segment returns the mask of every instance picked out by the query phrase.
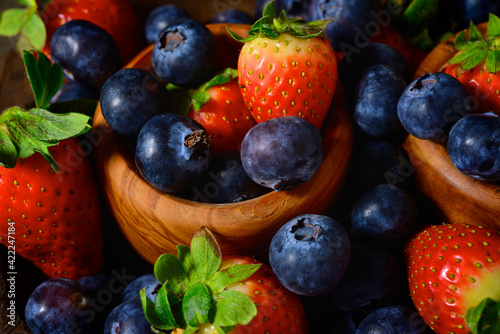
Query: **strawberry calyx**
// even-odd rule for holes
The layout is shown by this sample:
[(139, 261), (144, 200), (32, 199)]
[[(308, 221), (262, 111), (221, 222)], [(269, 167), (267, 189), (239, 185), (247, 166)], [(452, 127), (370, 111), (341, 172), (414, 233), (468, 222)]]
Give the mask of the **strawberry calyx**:
[(500, 333), (500, 301), (496, 301), (490, 298), (484, 298), (479, 304), (479, 305), (468, 310), (465, 316), (465, 320), (472, 334), (491, 334)]
[(170, 83), (167, 84), (167, 89), (169, 92), (174, 104), (173, 113), (184, 116), (187, 115), (192, 107), (195, 111), (199, 111), (204, 105), (210, 101), (211, 97), (207, 91), (209, 88), (227, 83), (238, 76), (237, 69), (227, 68), (212, 76), (212, 78), (197, 88), (193, 89), (186, 89)]
[(177, 257), (171, 254), (163, 254), (156, 261), (154, 267), (154, 274), (162, 285), (153, 301), (148, 298), (144, 288), (140, 292), (142, 305), (146, 318), (154, 331), (160, 331), (178, 329), (183, 329), (185, 334), (195, 333), (197, 329), (205, 328), (209, 324), (220, 334), (228, 333), (236, 324), (248, 324), (258, 313), (255, 305), (250, 298), (241, 292), (227, 289), (227, 287), (247, 279), (251, 276), (260, 268), (261, 264), (232, 265), (226, 268), (221, 268), (222, 254), (215, 238), (208, 228), (202, 226), (193, 236), (190, 247), (177, 245), (178, 253)]
[(449, 60), (449, 64), (459, 64), (456, 70), (457, 77), (466, 71), (475, 67), (484, 61), (487, 73), (497, 73), (500, 69), (500, 18), (494, 14), (490, 14), (489, 16), (486, 39), (481, 33), (472, 21), (468, 30), (468, 39), (465, 31), (460, 32), (455, 38), (455, 46), (460, 52)]
[(206, 92), (209, 88), (227, 83), (233, 79), (238, 77), (237, 70), (232, 68), (227, 68), (217, 74), (212, 78), (195, 90), (191, 90), (190, 92), (192, 107), (196, 111), (200, 110), (210, 99), (210, 94)]
[[(78, 136), (90, 130), (90, 117), (84, 114), (72, 112), (58, 113), (51, 112), (51, 98), (58, 92), (62, 85), (63, 76), (60, 64), (52, 64), (44, 54), (38, 51), (34, 54), (30, 52), (24, 51), (23, 56), (25, 67), (34, 95), (36, 107), (29, 110), (14, 106), (3, 111), (0, 115), (0, 166), (8, 168), (15, 168), (18, 158), (26, 158), (37, 152), (41, 154), (55, 171), (59, 173), (60, 168), (47, 149), (62, 140)], [(66, 102), (65, 107), (69, 107)]]
[(331, 20), (320, 20), (308, 22), (300, 18), (288, 18), (283, 10), (277, 18), (276, 15), (276, 10), (274, 1), (270, 1), (266, 6), (263, 11), (262, 17), (253, 24), (248, 33), (248, 37), (244, 38), (231, 31), (229, 28), (226, 28), (230, 35), (236, 40), (243, 43), (251, 41), (258, 37), (264, 37), (275, 40), (278, 39), (281, 34), (289, 34), (297, 38), (304, 39), (319, 37), (329, 40), (328, 36), (323, 31)]

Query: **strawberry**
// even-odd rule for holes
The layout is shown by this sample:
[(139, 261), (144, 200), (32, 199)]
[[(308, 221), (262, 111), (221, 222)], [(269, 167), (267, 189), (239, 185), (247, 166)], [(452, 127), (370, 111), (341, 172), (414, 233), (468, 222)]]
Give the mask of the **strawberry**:
[(500, 116), (500, 77), (496, 75), (500, 69), (500, 59), (498, 56), (498, 45), (500, 42), (500, 18), (493, 14), (490, 14), (488, 24), (487, 34), (486, 38), (481, 34), (472, 21), (466, 38), (466, 31), (459, 33), (455, 39), (455, 46), (459, 52), (447, 62), (449, 63), (441, 70), (444, 72), (454, 76), (466, 87), (472, 99), (473, 105), (477, 113), (483, 113), (491, 111)]
[(225, 152), (234, 151), (238, 150), (245, 135), (256, 123), (245, 104), (239, 89), (236, 70), (228, 68), (207, 82), (198, 89), (190, 92), (191, 98), (190, 109), (187, 116), (201, 124), (206, 130), (211, 137), (211, 145), (214, 155), (218, 155)]
[(103, 28), (113, 37), (121, 52), (122, 59), (125, 63), (132, 59), (145, 45), (145, 40), (142, 21), (135, 13), (127, 0), (73, 0), (69, 1), (51, 0), (16, 0), (28, 8), (15, 8), (6, 10), (2, 15), (2, 22), (0, 22), (0, 35), (12, 36), (19, 35), (17, 43), (20, 50), (34, 48), (42, 51), (48, 56), (50, 52), (50, 40), (55, 30), (68, 21), (76, 19), (87, 20)]
[[(476, 307), (484, 298), (500, 301), (500, 233), (496, 230), (484, 227), (461, 224), (443, 224), (443, 225), (427, 227), (417, 234), (408, 244), (405, 250), (405, 255), (408, 268), (408, 282), (413, 302), (424, 320), (437, 334), (468, 334), (470, 329), (474, 333), (478, 333), (478, 323), (482, 328), (489, 318), (487, 309), (482, 321), (477, 321), (480, 312), (474, 311), (467, 313), (468, 309)], [(495, 302), (488, 302), (488, 305), (493, 304), (493, 311), (497, 307)], [(500, 333), (494, 330), (486, 333)], [(498, 321), (498, 313), (495, 320)]]
[[(78, 138), (73, 138), (91, 129), (88, 116), (74, 113), (56, 114), (49, 111), (49, 101), (62, 85), (62, 71), (58, 64), (52, 65), (46, 56), (39, 52), (37, 57), (25, 51), (24, 57), (26, 68), (35, 96), (36, 107), (30, 110), (13, 107), (4, 111), (0, 117), (0, 241), (11, 250), (35, 264), (49, 277), (64, 277), (75, 279), (98, 273), (103, 264), (102, 212), (97, 183), (90, 163), (87, 157), (81, 154)], [(15, 271), (14, 264), (8, 270)]]
[(322, 31), (326, 26), (329, 20), (306, 22), (300, 18), (294, 19), (288, 19), (283, 11), (277, 19), (273, 0), (264, 8), (263, 17), (254, 24), (249, 32), (249, 37), (243, 39), (230, 31), (230, 33), (237, 41), (244, 42), (238, 60), (238, 75), (240, 87), (245, 104), (249, 107), (254, 118), (259, 123), (272, 118), (287, 116), (299, 116), (309, 121), (320, 129), (328, 112), (335, 92), (337, 81), (337, 60), (328, 38)]
[(11, 238), (7, 234), (8, 226), (15, 227), (16, 253), (32, 262), (50, 277), (64, 277), (76, 279), (99, 272), (103, 263), (102, 249), (103, 245), (101, 230), (102, 216), (97, 185), (90, 163), (86, 157), (79, 154), (79, 142), (75, 137), (60, 142), (57, 146), (53, 146), (50, 150), (61, 168), (61, 173), (55, 173), (40, 153), (25, 159), (20, 159), (14, 169), (0, 168), (0, 211), (2, 215), (0, 239), (7, 247)]
[(154, 269), (155, 275), (162, 285), (153, 302), (147, 298), (145, 290), (141, 290), (141, 298), (146, 318), (155, 329), (166, 330), (175, 329), (175, 333), (229, 333), (233, 334), (254, 333), (308, 333), (308, 328), (302, 303), (299, 297), (282, 286), (269, 267), (247, 256), (223, 258), (215, 238), (207, 227), (203, 227), (194, 234), (190, 247), (178, 245), (178, 256), (164, 254), (157, 259)]

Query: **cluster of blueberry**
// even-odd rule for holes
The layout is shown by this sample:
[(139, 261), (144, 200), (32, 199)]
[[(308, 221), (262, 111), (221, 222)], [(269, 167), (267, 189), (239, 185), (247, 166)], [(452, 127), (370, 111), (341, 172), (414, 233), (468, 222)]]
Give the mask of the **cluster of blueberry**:
[[(482, 112), (473, 109), (478, 104), (458, 79), (444, 72), (427, 73), (408, 83), (408, 67), (404, 58), (387, 44), (371, 43), (348, 62), (341, 63), (341, 77), (346, 84), (352, 88), (353, 119), (363, 133), (374, 138), (387, 138), (396, 133), (408, 133), (420, 139), (430, 140), (447, 146), (449, 157), (457, 169), (464, 174), (481, 181), (495, 182), (500, 180), (500, 166), (498, 162), (498, 145), (491, 139), (498, 137), (500, 132), (498, 116), (493, 113)], [(377, 56), (383, 54), (383, 58)]]

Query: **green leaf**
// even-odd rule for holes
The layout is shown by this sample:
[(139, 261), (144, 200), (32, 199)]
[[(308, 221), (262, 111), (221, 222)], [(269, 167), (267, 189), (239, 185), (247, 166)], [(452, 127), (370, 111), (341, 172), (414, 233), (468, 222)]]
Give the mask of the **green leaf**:
[(270, 1), (264, 9), (262, 17), (253, 24), (248, 33), (249, 37), (245, 38), (233, 33), (229, 28), (225, 27), (233, 39), (243, 43), (248, 42), (260, 36), (266, 38), (275, 39), (279, 38), (280, 35), (285, 33), (290, 34), (297, 38), (309, 39), (318, 36), (327, 40), (329, 40), (328, 36), (323, 33), (323, 29), (330, 20), (322, 21), (317, 21), (307, 22), (300, 18), (287, 18), (284, 10), (276, 19), (276, 10), (274, 1)]
[(24, 129), (25, 133), (29, 135), (30, 138), (45, 141), (59, 141), (64, 139), (78, 136), (86, 132), (91, 127), (87, 124), (90, 118), (91, 117), (85, 115), (76, 113), (56, 114), (43, 109), (34, 108), (27, 112), (21, 111), (20, 110), (17, 124)]
[(227, 83), (233, 79), (238, 77), (238, 73), (236, 69), (230, 68), (228, 67), (218, 73), (200, 87), (200, 90), (205, 90), (212, 87), (222, 85), (226, 83)]
[[(467, 56), (460, 60), (460, 67), (465, 70), (468, 70), (473, 68), (479, 64), (487, 55), (488, 51), (478, 47), (470, 50), (466, 52)], [(460, 59), (459, 54), (456, 58)]]
[(477, 45), (474, 43), (470, 43), (467, 39), (464, 31), (462, 31), (456, 36), (454, 42), (457, 49), (462, 51), (469, 50), (475, 47)]
[[(264, 18), (266, 22), (271, 23), (276, 17), (276, 8), (275, 3), (274, 1), (270, 1), (265, 7), (263, 11), (262, 17)], [(284, 11), (281, 12), (284, 14)]]
[(17, 47), (19, 51), (33, 48), (37, 50), (41, 50), (45, 46), (46, 40), (46, 30), (45, 25), (40, 17), (36, 12), (33, 12), (28, 15), (19, 35), (17, 43)]
[(199, 282), (192, 285), (187, 291), (182, 301), (182, 310), (184, 318), (189, 326), (196, 327), (200, 325), (204, 324), (208, 322), (208, 317), (212, 302), (211, 299), (211, 294), (207, 287), (203, 283)]
[(490, 298), (484, 298), (479, 304), (479, 305), (468, 310), (465, 316), (465, 321), (469, 327), (472, 334), (495, 334), (500, 333), (500, 301), (495, 301)]
[(0, 166), (8, 168), (14, 168), (17, 162), (17, 150), (15, 146), (9, 137), (5, 132), (0, 129)]
[(153, 326), (159, 329), (164, 330), (170, 330), (175, 329), (167, 324), (166, 324), (161, 321), (156, 313), (154, 304), (153, 303), (147, 296), (144, 287), (140, 292), (142, 308), (145, 315), (147, 321)]
[(187, 275), (190, 283), (194, 283), (195, 282), (199, 279), (197, 275), (196, 274), (196, 270), (194, 262), (190, 252), (190, 248), (186, 246), (179, 245), (177, 246), (178, 254), (178, 258), (186, 272)]
[(216, 273), (220, 266), (222, 256), (220, 248), (215, 238), (208, 228), (202, 226), (194, 235), (191, 242), (191, 252), (198, 276), (203, 281), (207, 281)]
[(176, 296), (171, 293), (167, 291), (165, 285), (162, 285), (155, 298), (154, 305), (156, 314), (161, 321), (170, 327), (175, 328), (182, 328), (184, 324), (182, 321), (179, 325), (178, 319), (182, 319), (182, 300)]
[(260, 268), (262, 264), (249, 264), (245, 265), (234, 265), (217, 272), (207, 283), (213, 292), (216, 293), (221, 291), (229, 285), (245, 280), (250, 277)]
[(188, 325), (186, 325), (188, 326), (184, 329), (183, 334), (191, 334), (196, 333), (196, 332), (198, 329), (198, 327), (192, 327)]
[(487, 32), (487, 37), (490, 38), (495, 38), (499, 36), (500, 36), (500, 18), (494, 14), (490, 13), (489, 16)]
[(167, 290), (175, 294), (182, 294), (186, 291), (189, 281), (185, 269), (180, 261), (174, 255), (166, 253), (160, 256), (155, 263), (154, 268), (154, 273), (159, 282), (164, 285)]
[[(26, 6), (27, 7), (36, 7), (37, 5), (36, 0), (15, 0), (22, 5)], [(46, 1), (48, 0), (43, 0)]]
[(481, 33), (477, 28), (473, 22), (473, 21), (470, 22), (469, 35), (469, 41), (473, 42), (482, 41), (484, 40), (484, 38)]
[[(41, 153), (55, 171), (59, 172), (60, 170), (58, 165), (50, 155), (48, 147), (55, 145), (58, 141), (78, 136), (90, 130), (89, 117), (85, 115), (73, 113), (61, 114), (55, 114), (43, 109), (33, 109), (26, 111), (17, 107), (13, 107), (6, 110), (0, 117), (0, 123), (9, 135), (10, 139), (17, 150), (17, 154), (16, 158), (26, 158), (37, 152)], [(13, 154), (12, 150), (5, 152), (1, 151), (0, 155), (4, 160), (7, 153)], [(7, 161), (14, 161), (12, 155)], [(0, 163), (5, 163), (5, 161), (1, 161)]]
[(465, 52), (459, 53), (452, 58), (448, 62), (451, 64), (455, 64), (459, 63), (461, 68), (464, 70), (468, 70), (472, 68), (481, 62), (487, 55), (488, 51), (478, 45), (475, 47)]
[(8, 9), (4, 11), (1, 15), (0, 20), (0, 35), (8, 37), (14, 36), (20, 33), (27, 11), (27, 9), (14, 8), (12, 9)]
[(500, 71), (500, 50), (496, 50), (496, 51), (489, 51), (486, 57), (486, 69), (488, 73), (495, 73), (499, 71)]
[(401, 18), (405, 28), (405, 31), (410, 31), (411, 34), (414, 34), (426, 29), (431, 21), (435, 16), (438, 10), (438, 0), (413, 0), (404, 11)]
[(48, 106), (52, 97), (59, 91), (63, 83), (63, 73), (60, 65), (57, 63), (52, 64), (50, 60), (42, 53), (37, 51), (38, 61), (36, 58), (31, 52), (23, 51), (23, 56), (26, 70), (35, 98), (35, 103), (38, 108), (44, 108)]
[(195, 111), (199, 111), (206, 103), (210, 101), (211, 97), (210, 94), (205, 91), (197, 91), (191, 96), (191, 100), (192, 106)]
[(223, 327), (228, 326), (233, 326), (237, 324), (241, 324), (246, 325), (257, 315), (257, 308), (251, 299), (241, 292), (232, 290), (227, 290), (214, 295), (214, 299), (217, 312), (216, 311), (213, 323), (214, 325)]

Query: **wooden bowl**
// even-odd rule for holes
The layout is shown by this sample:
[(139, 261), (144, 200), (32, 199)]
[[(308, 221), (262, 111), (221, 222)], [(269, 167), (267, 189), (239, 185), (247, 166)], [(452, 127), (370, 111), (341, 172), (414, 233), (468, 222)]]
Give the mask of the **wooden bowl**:
[[(306, 213), (325, 213), (331, 206), (346, 176), (351, 156), (353, 140), (353, 129), (343, 89), (339, 84), (336, 92), (332, 111), (325, 122), (323, 131), (324, 145), (324, 161), (311, 180), (292, 189), (277, 192), (273, 191), (259, 197), (238, 203), (222, 204), (211, 204), (189, 201), (170, 194), (163, 193), (155, 189), (142, 179), (134, 163), (134, 159), (126, 139), (111, 130), (103, 117), (98, 105), (93, 123), (94, 129), (102, 138), (95, 151), (96, 164), (102, 188), (110, 208), (120, 228), (135, 250), (150, 263), (154, 263), (161, 254), (169, 252), (177, 254), (176, 245), (189, 245), (192, 236), (200, 226), (204, 225), (209, 227), (217, 237), (223, 251), (228, 254), (242, 253), (246, 254), (263, 255), (268, 251), (268, 246), (275, 232), (286, 222), (298, 215)], [(235, 67), (241, 44), (237, 43), (228, 34), (223, 24), (207, 25), (216, 37), (221, 53), (225, 60), (221, 64)], [(151, 70), (151, 58), (152, 45), (141, 53), (127, 66)], [(241, 25), (232, 25), (231, 30), (243, 35), (247, 34), (249, 26)]]
[[(432, 141), (419, 139), (409, 135), (403, 146), (407, 152), (415, 173), (418, 187), (421, 192), (436, 208), (441, 219), (450, 223), (462, 223), (489, 226), (500, 230), (500, 185), (496, 183), (488, 183), (475, 180), (459, 172), (452, 163), (449, 157), (445, 146)], [(416, 71), (414, 79), (425, 73), (437, 72), (458, 52), (454, 45), (454, 35), (438, 45), (424, 60)], [(486, 33), (487, 23), (477, 26), (482, 33)]]

